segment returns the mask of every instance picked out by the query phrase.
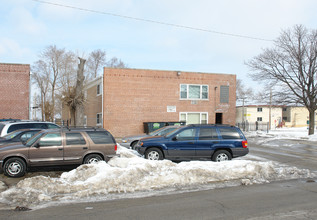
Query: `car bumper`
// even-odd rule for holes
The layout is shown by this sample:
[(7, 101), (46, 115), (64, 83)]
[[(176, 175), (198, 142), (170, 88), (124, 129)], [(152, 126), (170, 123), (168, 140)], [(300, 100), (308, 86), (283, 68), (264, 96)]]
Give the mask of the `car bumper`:
[(136, 146), (135, 149), (139, 154), (144, 155), (145, 151), (145, 148), (140, 146)]
[(248, 154), (249, 152), (249, 148), (232, 148), (231, 151), (232, 149), (233, 158), (238, 157), (244, 156)]

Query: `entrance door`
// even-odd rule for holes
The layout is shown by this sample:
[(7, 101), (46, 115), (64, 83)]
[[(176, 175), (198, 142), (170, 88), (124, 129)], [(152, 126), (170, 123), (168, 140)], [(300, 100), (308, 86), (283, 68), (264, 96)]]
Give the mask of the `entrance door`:
[(223, 122), (223, 114), (221, 113), (216, 113), (215, 118), (216, 116), (215, 121), (215, 123), (218, 124), (222, 124)]

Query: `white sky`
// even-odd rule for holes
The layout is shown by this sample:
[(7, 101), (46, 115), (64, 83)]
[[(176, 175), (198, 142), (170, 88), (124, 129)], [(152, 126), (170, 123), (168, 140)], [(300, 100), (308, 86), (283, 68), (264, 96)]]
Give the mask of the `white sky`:
[[(248, 68), (243, 63), (259, 54), (263, 48), (271, 47), (273, 42), (242, 38), (145, 22), (103, 14), (83, 11), (41, 3), (31, 0), (13, 0), (7, 1), (1, 0), (0, 15), (0, 62), (33, 64), (38, 58), (39, 53), (47, 46), (52, 45), (74, 51), (83, 56), (96, 49), (105, 49), (109, 57), (116, 56), (124, 61), (131, 68), (187, 71), (236, 74), (238, 78), (247, 81)], [(317, 1), (313, 0), (209, 0), (112, 0), (47, 0), (47, 1), (86, 9), (163, 22), (237, 35), (243, 35), (272, 40), (279, 36), (280, 31), (296, 24), (302, 24), (311, 29), (316, 28), (317, 20)]]

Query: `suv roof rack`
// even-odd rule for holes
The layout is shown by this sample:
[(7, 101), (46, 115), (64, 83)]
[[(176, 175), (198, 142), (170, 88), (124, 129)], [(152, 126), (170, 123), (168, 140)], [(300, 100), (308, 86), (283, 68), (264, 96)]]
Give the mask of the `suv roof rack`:
[(209, 126), (222, 126), (235, 127), (235, 126), (228, 124), (190, 124), (186, 126), (190, 127), (194, 127)]
[(74, 130), (74, 131), (78, 130), (76, 131), (81, 130), (95, 130), (93, 131), (102, 130), (106, 130), (101, 127), (85, 126), (64, 126), (66, 127), (62, 127), (62, 129), (70, 131)]

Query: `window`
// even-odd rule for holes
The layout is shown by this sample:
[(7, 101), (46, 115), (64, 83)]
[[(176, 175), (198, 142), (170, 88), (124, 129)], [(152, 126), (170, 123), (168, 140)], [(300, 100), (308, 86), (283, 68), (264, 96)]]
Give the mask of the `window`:
[(100, 95), (101, 95), (101, 84), (98, 84), (97, 87), (97, 96)]
[(54, 124), (49, 124), (51, 123), (47, 124), (47, 128), (50, 129), (56, 129), (60, 128), (60, 127)]
[(26, 141), (36, 134), (37, 133), (40, 131), (29, 131), (31, 132), (27, 132), (22, 135), (21, 134), (20, 140), (22, 141)]
[(47, 134), (43, 137), (40, 139), (39, 144), (41, 147), (44, 146), (61, 146), (62, 144), (61, 134), (59, 133), (49, 133)]
[(108, 132), (104, 131), (88, 131), (86, 132), (88, 135), (92, 140), (95, 144), (113, 144), (114, 142), (113, 138), (112, 137)]
[(86, 143), (86, 142), (81, 133), (66, 133), (66, 145), (85, 145)]
[(181, 84), (180, 87), (180, 99), (197, 100), (208, 100), (208, 85), (197, 85)]
[(185, 124), (208, 124), (208, 113), (206, 112), (199, 113), (181, 112), (180, 115), (180, 121), (183, 121), (187, 123)]
[(193, 129), (188, 129), (184, 130), (176, 135), (178, 141), (179, 140), (194, 140), (195, 138), (196, 129), (192, 128)]
[(240, 135), (236, 129), (231, 127), (227, 127), (229, 128), (219, 128), (220, 133), (222, 137), (222, 139), (241, 139)]
[(287, 111), (287, 108), (283, 108), (283, 111)]
[(257, 121), (262, 121), (262, 117), (257, 117)]
[(287, 117), (283, 117), (283, 121), (288, 121), (288, 118)]
[(87, 116), (85, 114), (84, 119), (84, 124), (83, 122), (84, 126), (87, 126)]
[(96, 124), (99, 125), (102, 123), (102, 114), (100, 113), (99, 112), (96, 116)]
[(257, 108), (257, 112), (262, 112), (262, 107), (258, 107), (260, 108)]
[(220, 86), (220, 103), (229, 103), (229, 86)]
[(218, 135), (216, 129), (214, 128), (200, 128), (199, 139), (200, 140), (207, 140), (218, 139)]

